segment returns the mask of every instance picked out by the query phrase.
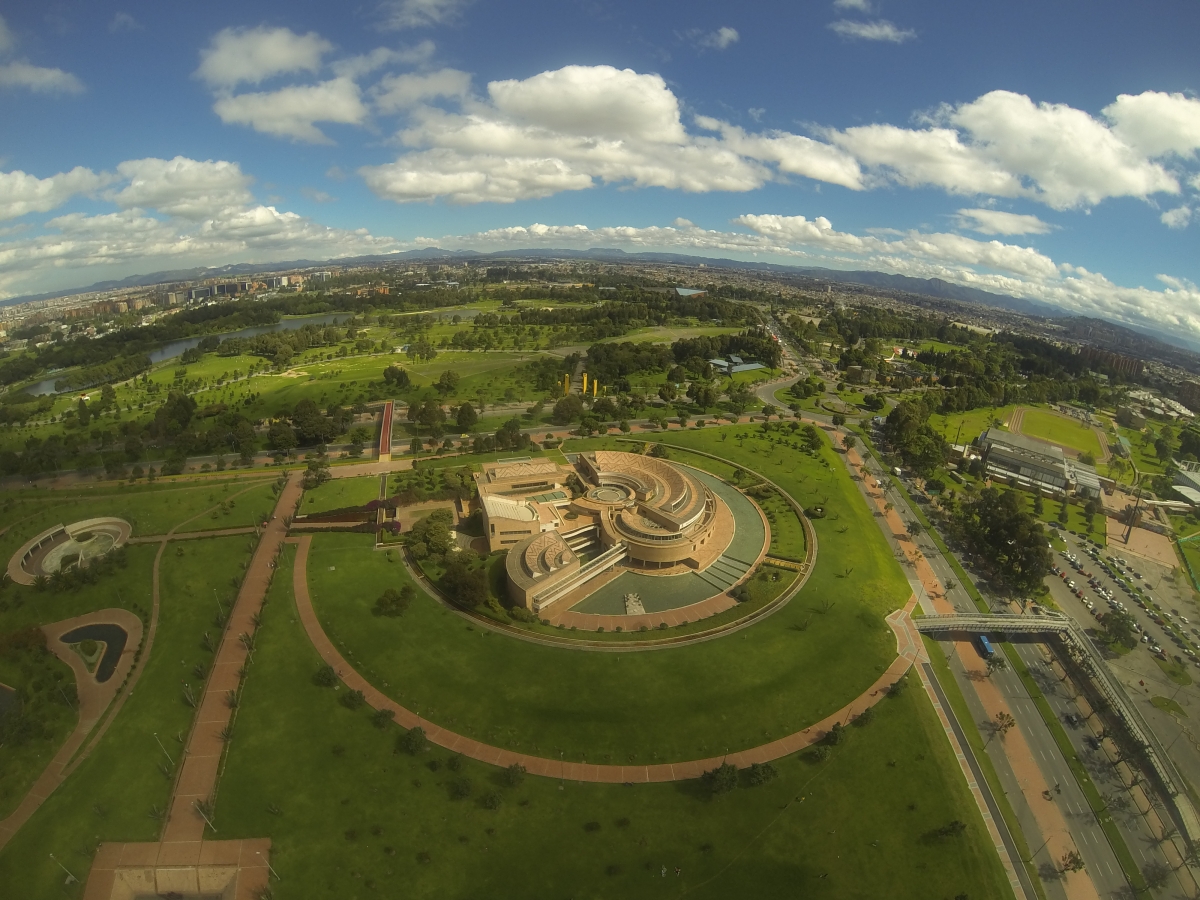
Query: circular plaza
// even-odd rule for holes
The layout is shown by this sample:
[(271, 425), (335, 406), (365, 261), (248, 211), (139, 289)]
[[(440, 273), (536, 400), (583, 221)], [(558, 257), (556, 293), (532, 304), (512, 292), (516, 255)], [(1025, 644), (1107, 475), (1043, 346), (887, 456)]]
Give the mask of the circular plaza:
[(75, 567), (85, 567), (91, 562), (124, 545), (131, 535), (131, 525), (121, 518), (100, 517), (80, 521), (67, 525), (58, 524), (40, 533), (25, 543), (10, 559), (7, 569), (8, 576), (16, 584), (33, 585), (38, 577), (48, 577)]

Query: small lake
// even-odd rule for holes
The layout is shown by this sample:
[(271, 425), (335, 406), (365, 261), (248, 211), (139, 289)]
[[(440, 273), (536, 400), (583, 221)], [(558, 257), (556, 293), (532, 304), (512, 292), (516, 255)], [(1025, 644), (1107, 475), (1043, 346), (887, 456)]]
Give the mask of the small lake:
[[(250, 327), (233, 332), (215, 335), (222, 340), (230, 338), (245, 338), (276, 331), (296, 330), (306, 325), (322, 325), (345, 321), (351, 317), (351, 313), (341, 313), (285, 319), (276, 324)], [(152, 363), (156, 364), (178, 356), (187, 350), (197, 346), (201, 340), (210, 335), (201, 335), (169, 342), (148, 354)], [(38, 382), (25, 389), (27, 393), (36, 396), (56, 393), (55, 382), (64, 377), (61, 372), (53, 376)]]
[[(246, 338), (277, 331), (296, 330), (308, 325), (323, 325), (344, 322), (353, 317), (353, 312), (334, 313), (283, 319), (277, 324), (250, 327), (232, 332), (213, 335), (203, 335), (172, 341), (149, 353), (152, 364), (157, 364), (178, 356), (187, 350), (197, 346), (204, 337), (215, 336), (223, 341), (230, 338)], [(402, 314), (407, 315), (428, 315), (444, 321), (458, 315), (466, 322), (478, 315), (478, 310), (456, 308)], [(44, 379), (24, 389), (26, 393), (36, 396), (57, 393), (54, 384), (64, 376), (62, 370), (54, 376)]]
[(105, 683), (111, 678), (127, 642), (127, 632), (118, 625), (107, 623), (98, 623), (82, 626), (72, 630), (61, 636), (60, 640), (67, 644), (79, 643), (85, 640), (91, 640), (105, 643), (105, 651), (94, 673), (97, 683)]

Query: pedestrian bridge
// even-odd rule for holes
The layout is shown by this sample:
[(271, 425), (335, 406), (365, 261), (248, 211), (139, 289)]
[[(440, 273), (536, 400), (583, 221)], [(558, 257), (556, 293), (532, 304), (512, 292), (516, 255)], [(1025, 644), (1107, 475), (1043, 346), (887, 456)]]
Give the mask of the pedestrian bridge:
[(1035, 615), (999, 614), (973, 614), (939, 615), (915, 617), (912, 621), (921, 633), (944, 637), (954, 633), (978, 633), (1009, 635), (1057, 634), (1066, 645), (1074, 662), (1089, 675), (1111, 707), (1122, 719), (1135, 743), (1143, 749), (1146, 758), (1173, 799), (1189, 843), (1200, 842), (1200, 821), (1189, 799), (1181, 790), (1184, 780), (1139, 711), (1109, 669), (1097, 646), (1076, 619), (1061, 613), (1045, 612)]

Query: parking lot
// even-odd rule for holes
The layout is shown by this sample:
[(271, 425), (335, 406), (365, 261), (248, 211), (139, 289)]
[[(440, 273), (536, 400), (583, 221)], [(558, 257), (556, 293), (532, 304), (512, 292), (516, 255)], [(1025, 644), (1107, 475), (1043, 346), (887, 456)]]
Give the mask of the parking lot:
[[(1192, 787), (1200, 786), (1200, 638), (1200, 615), (1186, 573), (1146, 560), (1127, 558), (1127, 567), (1105, 560), (1110, 553), (1103, 549), (1090, 556), (1086, 550), (1096, 548), (1084, 538), (1064, 532), (1062, 536), (1079, 567), (1056, 551), (1054, 564), (1068, 576), (1052, 575), (1046, 580), (1055, 603), (1100, 638), (1102, 615), (1121, 609), (1133, 620), (1138, 639), (1135, 649), (1117, 654), (1101, 647), (1111, 669)], [(1075, 592), (1068, 587), (1071, 580), (1076, 582)]]

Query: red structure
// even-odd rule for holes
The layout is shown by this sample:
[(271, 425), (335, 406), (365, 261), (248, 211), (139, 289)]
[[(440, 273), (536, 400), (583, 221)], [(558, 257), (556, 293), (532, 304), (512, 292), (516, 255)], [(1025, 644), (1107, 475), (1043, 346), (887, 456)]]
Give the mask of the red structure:
[(391, 441), (393, 422), (394, 401), (388, 400), (384, 406), (378, 452), (378, 461), (391, 461)]

